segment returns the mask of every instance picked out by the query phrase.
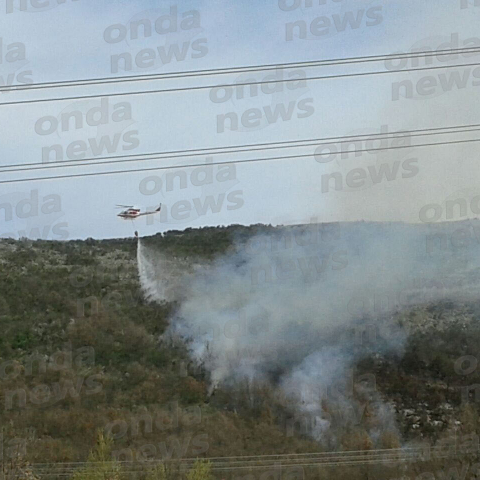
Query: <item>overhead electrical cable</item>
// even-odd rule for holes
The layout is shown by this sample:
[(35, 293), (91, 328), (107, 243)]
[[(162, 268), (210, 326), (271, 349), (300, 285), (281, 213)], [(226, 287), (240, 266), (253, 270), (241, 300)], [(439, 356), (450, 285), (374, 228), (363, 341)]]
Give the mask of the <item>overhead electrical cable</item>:
[[(480, 131), (480, 123), (460, 126), (442, 127), (394, 132), (388, 134), (380, 133), (311, 139), (264, 143), (241, 146), (223, 147), (217, 147), (209, 149), (181, 150), (166, 152), (157, 152), (140, 154), (80, 159), (77, 164), (75, 160), (66, 161), (42, 162), (23, 164), (11, 164), (4, 166), (0, 166), (0, 173), (9, 173), (13, 172), (88, 166), (93, 165), (102, 165), (120, 163), (139, 162), (195, 156), (206, 156), (269, 150), (277, 150), (289, 148), (296, 148), (327, 145), (343, 142), (346, 140), (363, 142), (373, 139), (378, 141), (395, 139), (402, 135), (409, 138), (417, 137), (466, 133)], [(13, 168), (10, 170), (2, 170), (5, 168)], [(114, 160), (119, 158), (124, 160)]]
[[(6, 184), (33, 181), (51, 180), (71, 178), (78, 178), (94, 176), (130, 173), (137, 173), (147, 171), (169, 170), (183, 168), (195, 168), (205, 166), (205, 164), (186, 164), (152, 167), (133, 170), (122, 170), (102, 172), (92, 172), (80, 174), (76, 174), (62, 175), (50, 177), (44, 177), (26, 178), (0, 181), (0, 184)], [(213, 162), (209, 162), (207, 166), (214, 165), (227, 165), (232, 164), (239, 165), (241, 164), (284, 160), (296, 158), (303, 158), (317, 156), (331, 155), (331, 152), (325, 153), (307, 154), (275, 157), (250, 159), (239, 161)], [(480, 137), (476, 139), (462, 140), (422, 144), (413, 146), (409, 145), (404, 145), (392, 147), (373, 149), (356, 150), (356, 152), (367, 152), (393, 150), (408, 148), (416, 148), (471, 143), (480, 141)], [(351, 154), (352, 151), (338, 151), (336, 154)]]
[(254, 85), (263, 85), (281, 83), (286, 83), (304, 81), (324, 80), (378, 75), (405, 73), (436, 70), (440, 70), (452, 68), (471, 67), (480, 66), (480, 63), (468, 63), (466, 64), (459, 64), (395, 70), (361, 72), (346, 74), (341, 74), (307, 77), (301, 79), (297, 78), (293, 78), (277, 80), (240, 82), (231, 84), (230, 83), (213, 85), (205, 85), (186, 87), (179, 87), (160, 89), (140, 91), (110, 93), (60, 97), (40, 99), (22, 100), (0, 103), (0, 107), (27, 104), (34, 104), (58, 101), (77, 100), (96, 98), (103, 98), (152, 94), (167, 93), (202, 90), (216, 88), (229, 88)]
[(372, 56), (363, 56), (311, 61), (256, 65), (241, 67), (232, 67), (202, 70), (195, 70), (180, 72), (157, 73), (142, 75), (133, 75), (114, 77), (105, 77), (49, 82), (35, 83), (24, 85), (16, 85), (0, 87), (0, 92), (35, 90), (41, 89), (111, 84), (129, 82), (149, 81), (207, 76), (236, 74), (283, 69), (313, 68), (326, 66), (347, 65), (391, 60), (398, 59), (403, 60), (465, 54), (473, 54), (480, 53), (480, 47), (466, 47), (455, 49), (446, 49), (433, 51), (429, 50), (407, 53), (388, 54)]

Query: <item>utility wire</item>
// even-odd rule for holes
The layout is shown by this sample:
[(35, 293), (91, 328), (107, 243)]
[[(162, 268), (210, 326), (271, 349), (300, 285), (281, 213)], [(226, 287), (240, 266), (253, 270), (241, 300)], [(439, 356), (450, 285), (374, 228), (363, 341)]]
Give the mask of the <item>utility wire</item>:
[[(365, 450), (356, 450), (335, 452), (318, 452), (278, 454), (211, 457), (206, 457), (213, 465), (222, 464), (228, 464), (258, 462), (275, 462), (281, 459), (293, 461), (304, 461), (304, 459), (321, 459), (341, 458), (352, 459), (370, 457), (374, 458), (384, 455), (412, 455), (416, 453), (425, 453), (425, 447), (406, 447), (404, 448), (381, 449)], [(82, 461), (78, 462), (62, 462), (40, 463), (31, 463), (29, 466), (40, 469), (48, 469), (53, 470), (51, 466), (70, 468), (78, 468), (85, 465), (104, 465), (102, 461), (93, 462), (87, 461)], [(156, 463), (194, 464), (197, 458), (193, 457), (187, 457), (189, 458), (165, 459)], [(115, 462), (119, 465), (132, 465), (144, 466), (144, 462), (140, 460), (127, 460), (121, 461), (119, 460)], [(429, 446), (427, 450), (435, 452), (437, 450), (441, 451), (445, 448), (441, 446)]]
[[(24, 100), (0, 103), (0, 107), (24, 104), (30, 104), (50, 102), (55, 101), (78, 100), (94, 98), (103, 98), (125, 96), (130, 96), (159, 93), (166, 93), (202, 90), (216, 88), (224, 88), (255, 85), (260, 85), (296, 82), (301, 81), (297, 78), (292, 79), (287, 79), (267, 81), (237, 83), (231, 84), (207, 85), (188, 87), (181, 87), (141, 91), (101, 94), (97, 94), (68, 97), (61, 97), (42, 99)], [(347, 74), (342, 74), (302, 78), (301, 80), (307, 81), (346, 78), (397, 73), (401, 73), (421, 71), (440, 70), (454, 68), (480, 66), (480, 63), (470, 63), (466, 64), (461, 64), (416, 68), (397, 70), (362, 72)]]
[[(332, 137), (281, 142), (262, 143), (242, 146), (220, 147), (209, 149), (203, 149), (166, 152), (158, 152), (143, 154), (90, 158), (82, 160), (80, 164), (73, 161), (57, 161), (46, 164), (41, 162), (26, 164), (12, 164), (0, 167), (0, 173), (4, 173), (73, 167), (80, 167), (90, 165), (101, 165), (132, 162), (138, 162), (195, 156), (204, 156), (270, 150), (278, 150), (288, 148), (296, 148), (327, 145), (343, 142), (347, 139), (361, 142), (372, 139), (377, 140), (389, 140), (394, 139), (403, 134), (406, 138), (475, 132), (480, 130), (480, 124), (472, 124), (470, 125), (434, 128), (395, 132), (385, 134), (379, 133), (338, 137)], [(9, 170), (2, 170), (2, 168), (18, 167), (23, 167)], [(463, 128), (464, 129), (449, 131), (440, 131), (438, 130), (456, 129)], [(128, 158), (124, 160), (113, 160), (117, 158)], [(428, 133), (417, 133), (419, 132), (430, 132)]]
[[(398, 449), (387, 450), (382, 453), (376, 453), (382, 451), (362, 451), (357, 455), (353, 456), (347, 455), (341, 456), (333, 455), (329, 457), (321, 458), (307, 457), (303, 459), (288, 459), (282, 460), (282, 466), (330, 466), (353, 465), (372, 464), (380, 462), (404, 462), (408, 460), (422, 460), (423, 449), (419, 447), (418, 454), (414, 451), (410, 452), (403, 451), (398, 452)], [(145, 473), (145, 467), (149, 467), (160, 464), (170, 463), (174, 463), (180, 466), (181, 471), (193, 466), (193, 462), (187, 463), (182, 459), (176, 460), (156, 460), (147, 462), (116, 462), (118, 466), (125, 464), (135, 468), (135, 463), (137, 464), (137, 469), (121, 470), (122, 474)], [(237, 470), (250, 470), (270, 468), (275, 467), (278, 463), (278, 459), (269, 461), (275, 463), (265, 463), (258, 465), (253, 465), (248, 461), (246, 462), (238, 461), (236, 466), (227, 462), (219, 465), (215, 461), (212, 465), (212, 470), (220, 471)], [(88, 462), (82, 462), (82, 466), (66, 468), (61, 470), (38, 470), (34, 468), (36, 474), (42, 476), (53, 475), (57, 477), (66, 477), (80, 470), (84, 466), (91, 466)], [(435, 458), (457, 457), (462, 455), (460, 453), (440, 452), (435, 454)], [(111, 469), (104, 473), (115, 473), (116, 469)], [(290, 456), (287, 454), (278, 456), (281, 457)], [(303, 463), (298, 463), (294, 460), (303, 461)], [(264, 460), (257, 460), (259, 464)], [(58, 466), (64, 465), (59, 462)], [(351, 452), (344, 452), (343, 453), (348, 454)], [(207, 460), (211, 461), (211, 459), (207, 457)], [(31, 467), (35, 467), (34, 463)]]
[[(182, 168), (194, 168), (204, 166), (206, 164), (200, 164), (177, 165), (173, 165), (161, 167), (155, 167), (132, 170), (122, 170), (106, 172), (95, 172), (80, 174), (75, 174), (47, 177), (41, 177), (22, 179), (6, 180), (0, 181), (0, 184), (6, 184), (30, 181), (49, 180), (72, 178), (77, 178), (93, 176), (108, 175), (128, 173), (135, 173), (149, 171), (168, 170)], [(407, 148), (414, 148), (471, 143), (480, 141), (480, 137), (476, 139), (422, 144), (413, 146), (405, 145), (385, 148), (357, 150), (356, 152), (365, 152), (393, 150)], [(230, 161), (224, 162), (209, 162), (208, 166), (218, 165), (239, 164), (252, 163), (277, 160), (285, 160), (289, 159), (311, 157), (311, 153), (308, 154), (276, 157), (251, 159), (234, 162)], [(316, 156), (331, 155), (331, 152), (314, 154)], [(340, 151), (335, 154), (350, 153), (353, 153), (350, 151)]]
[(103, 77), (98, 78), (36, 83), (25, 85), (20, 85), (1, 87), (0, 92), (35, 90), (50, 88), (73, 87), (79, 86), (113, 84), (117, 83), (147, 81), (219, 75), (236, 74), (247, 73), (259, 71), (270, 71), (280, 69), (312, 68), (324, 66), (356, 64), (382, 61), (386, 61), (392, 59), (411, 59), (444, 56), (448, 56), (454, 54), (471, 54), (480, 53), (480, 47), (464, 47), (466, 48), (435, 50), (437, 51), (423, 51), (408, 53), (388, 54), (372, 56), (362, 56), (313, 61), (282, 63), (284, 64), (266, 64), (241, 67), (221, 68), (205, 70), (194, 70), (182, 72), (148, 74), (135, 76)]

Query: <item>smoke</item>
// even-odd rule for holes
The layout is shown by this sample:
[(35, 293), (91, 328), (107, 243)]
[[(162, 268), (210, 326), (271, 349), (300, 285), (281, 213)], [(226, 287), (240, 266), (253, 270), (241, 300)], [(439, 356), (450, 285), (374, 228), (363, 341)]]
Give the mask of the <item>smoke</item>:
[[(373, 442), (378, 441), (382, 432), (396, 430), (393, 409), (385, 403), (377, 390), (374, 374), (357, 374), (356, 363), (367, 355), (402, 354), (409, 333), (397, 325), (392, 314), (410, 306), (446, 299), (465, 298), (465, 291), (474, 298), (477, 279), (472, 277), (478, 267), (475, 242), (456, 249), (448, 242), (433, 251), (428, 246), (436, 234), (448, 239), (460, 228), (470, 229), (470, 224), (420, 225), (355, 223), (300, 226), (279, 229), (273, 233), (257, 235), (245, 242), (237, 242), (235, 251), (174, 280), (182, 294), (179, 307), (171, 321), (167, 335), (179, 336), (188, 343), (192, 357), (210, 372), (211, 387), (235, 388), (242, 382), (264, 382), (274, 390), (277, 399), (288, 399), (284, 404), (293, 416), (293, 421), (308, 419), (307, 433), (319, 442), (332, 442), (339, 431), (361, 425)], [(168, 263), (162, 254), (139, 244), (139, 270), (142, 286), (148, 298), (157, 301), (168, 300), (167, 286), (172, 268), (163, 270)]]

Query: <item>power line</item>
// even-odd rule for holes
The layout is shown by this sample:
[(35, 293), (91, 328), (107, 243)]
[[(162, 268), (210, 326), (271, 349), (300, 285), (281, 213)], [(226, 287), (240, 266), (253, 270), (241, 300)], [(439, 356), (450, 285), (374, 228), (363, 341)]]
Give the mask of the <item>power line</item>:
[[(282, 459), (293, 461), (302, 461), (316, 459), (321, 460), (325, 458), (330, 459), (334, 458), (359, 459), (367, 457), (378, 457), (384, 455), (425, 453), (426, 447), (406, 447), (401, 448), (362, 450), (335, 451), (319, 452), (254, 455), (227, 456), (215, 457), (204, 457), (215, 465), (260, 462), (276, 462)], [(105, 464), (101, 461), (94, 462), (86, 461), (80, 461), (78, 462), (64, 462), (34, 463), (28, 464), (32, 467), (42, 470), (53, 470), (52, 467), (62, 467), (66, 469), (73, 469), (88, 465), (94, 466)], [(196, 457), (188, 457), (186, 458), (172, 458), (162, 460), (158, 462), (193, 465), (197, 459)], [(140, 460), (117, 460), (115, 463), (119, 465), (135, 465), (144, 466), (144, 462)], [(444, 447), (440, 446), (428, 446), (427, 450), (434, 453), (437, 449), (442, 453)]]
[[(372, 450), (337, 452), (327, 452), (297, 455), (293, 454), (288, 454), (257, 456), (255, 460), (247, 460), (253, 457), (217, 457), (221, 462), (215, 461), (217, 458), (207, 457), (205, 459), (211, 462), (212, 471), (247, 470), (255, 470), (276, 467), (280, 460), (282, 466), (328, 467), (361, 465), (389, 462), (399, 462), (423, 460), (424, 448), (419, 448)], [(147, 463), (143, 461), (112, 461), (112, 466), (106, 472), (116, 473), (114, 466), (128, 468), (128, 471), (122, 468), (121, 473), (126, 474), (144, 473), (145, 469), (160, 464), (175, 464), (183, 471), (194, 466), (195, 459), (180, 459), (170, 459), (154, 460)], [(39, 465), (49, 465), (47, 464), (34, 464), (30, 465), (38, 476), (52, 475), (58, 477), (68, 477), (86, 467), (96, 467), (97, 462), (76, 462), (74, 463), (61, 463), (53, 464), (55, 468), (35, 468)], [(454, 452), (445, 452), (441, 450), (434, 453), (436, 458), (460, 457), (462, 453)], [(434, 451), (442, 447), (431, 447), (428, 449)], [(238, 458), (238, 461), (228, 461), (229, 458)], [(264, 458), (273, 456), (277, 458), (269, 460)], [(300, 455), (308, 455), (300, 459)]]
[[(210, 462), (213, 471), (247, 470), (255, 470), (276, 467), (280, 461), (282, 466), (317, 467), (330, 467), (362, 465), (389, 462), (400, 462), (420, 460), (424, 460), (425, 449), (421, 447), (413, 448), (407, 448), (364, 450), (340, 452), (316, 452), (312, 453), (222, 457), (205, 457)], [(193, 467), (196, 458), (179, 458), (171, 459), (152, 460), (147, 464), (143, 461), (136, 460), (126, 461), (113, 461), (111, 468), (107, 472), (116, 473), (114, 466), (121, 467), (121, 474), (129, 474), (144, 473), (145, 469), (160, 464), (176, 465), (182, 471)], [(38, 476), (69, 477), (86, 467), (96, 468), (103, 462), (60, 462), (56, 463), (43, 463), (29, 465)], [(461, 453), (444, 452), (440, 446), (429, 447), (427, 460), (432, 452), (436, 458), (459, 457)]]
[[(331, 451), (317, 452), (292, 453), (253, 455), (222, 456), (216, 457), (206, 457), (210, 461), (221, 461), (235, 459), (239, 459), (239, 461), (254, 459), (260, 459), (257, 461), (266, 461), (269, 459), (272, 461), (279, 457), (301, 457), (308, 457), (317, 456), (321, 457), (326, 456), (349, 456), (355, 454), (365, 454), (367, 451), (369, 455), (373, 454), (377, 455), (380, 452), (390, 453), (395, 452), (401, 453), (407, 451), (424, 451), (426, 447), (402, 447), (398, 448), (363, 450)], [(92, 465), (104, 463), (101, 461), (94, 462), (86, 461), (80, 461), (78, 462), (61, 462), (39, 463), (33, 463), (29, 465), (36, 467), (58, 465), (80, 465), (87, 464)], [(166, 459), (165, 461), (177, 463), (180, 462), (189, 462), (194, 463), (198, 457), (184, 457), (186, 458)], [(142, 463), (142, 461), (132, 461), (126, 460), (124, 461), (117, 461), (118, 464), (123, 464)], [(428, 446), (428, 450), (433, 450), (442, 449), (442, 446)]]
[[(217, 147), (209, 149), (181, 150), (166, 152), (157, 152), (142, 154), (92, 158), (84, 159), (79, 164), (72, 161), (57, 161), (46, 164), (41, 162), (26, 164), (9, 164), (0, 168), (22, 167), (9, 170), (0, 170), (0, 173), (4, 173), (73, 167), (80, 167), (88, 165), (101, 165), (131, 162), (148, 161), (175, 158), (180, 158), (186, 156), (204, 156), (249, 152), (263, 150), (278, 150), (288, 148), (297, 148), (311, 146), (319, 146), (354, 139), (358, 141), (366, 141), (375, 136), (375, 140), (385, 140), (394, 139), (401, 134), (405, 134), (409, 137), (416, 137), (474, 132), (479, 131), (480, 123), (460, 126), (442, 127), (395, 132), (390, 134), (376, 133), (360, 135), (352, 135), (340, 137), (329, 137), (323, 138), (264, 143), (241, 146), (223, 147)], [(460, 129), (451, 131), (440, 131), (440, 130)], [(127, 158), (124, 160), (113, 160), (117, 158)], [(22, 168), (27, 167), (34, 166), (33, 168)], [(151, 156), (153, 158), (145, 158)]]
[[(168, 170), (182, 168), (194, 168), (204, 166), (206, 164), (197, 164), (175, 165), (160, 167), (155, 167), (132, 170), (124, 170), (105, 172), (95, 172), (80, 174), (74, 174), (49, 177), (41, 177), (0, 181), (0, 184), (16, 183), (29, 181), (50, 180), (72, 178), (129, 173), (136, 173), (146, 171)], [(356, 150), (356, 152), (365, 152), (393, 150), (407, 148), (415, 148), (469, 143), (478, 142), (480, 138), (476, 139), (451, 141), (416, 145), (414, 146), (406, 145), (385, 148), (373, 149)], [(311, 153), (308, 154), (265, 158), (249, 159), (236, 162), (229, 161), (225, 162), (209, 162), (207, 166), (220, 165), (252, 163), (265, 161), (284, 160), (298, 158), (312, 157)], [(331, 152), (314, 154), (316, 156), (331, 155)], [(341, 151), (335, 153), (340, 155), (343, 153), (351, 154), (351, 151)]]
[(171, 79), (184, 78), (219, 75), (247, 73), (259, 71), (270, 71), (280, 69), (308, 68), (337, 65), (344, 65), (384, 61), (391, 59), (412, 59), (426, 57), (448, 56), (454, 54), (469, 54), (480, 53), (479, 47), (464, 47), (466, 48), (435, 50), (435, 52), (429, 51), (423, 51), (408, 53), (388, 54), (372, 56), (364, 56), (300, 62), (292, 62), (280, 64), (267, 64), (238, 67), (222, 68), (203, 70), (194, 70), (182, 72), (149, 74), (136, 76), (102, 77), (98, 78), (36, 83), (25, 85), (1, 87), (0, 92), (35, 90), (50, 88), (55, 88), (111, 84), (129, 82), (149, 81)]
[(366, 72), (320, 76), (298, 79), (299, 78), (267, 81), (237, 83), (231, 84), (207, 85), (188, 87), (181, 87), (141, 91), (101, 94), (86, 95), (70, 97), (60, 97), (45, 99), (24, 100), (0, 103), (0, 107), (24, 104), (30, 104), (50, 102), (55, 101), (78, 100), (94, 98), (103, 98), (123, 96), (129, 96), (158, 93), (166, 93), (201, 90), (216, 88), (224, 88), (244, 86), (297, 82), (301, 80), (306, 81), (346, 78), (361, 76), (380, 75), (396, 73), (401, 73), (421, 71), (440, 70), (451, 68), (480, 66), (480, 63), (472, 63), (468, 64), (461, 64), (405, 69), (398, 71), (394, 70)]

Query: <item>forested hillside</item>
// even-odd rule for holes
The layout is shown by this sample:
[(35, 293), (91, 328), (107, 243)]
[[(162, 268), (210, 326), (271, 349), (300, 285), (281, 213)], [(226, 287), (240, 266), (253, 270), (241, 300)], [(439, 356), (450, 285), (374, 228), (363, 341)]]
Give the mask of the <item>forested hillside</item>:
[[(86, 461), (101, 431), (112, 440), (109, 452), (119, 460), (168, 459), (400, 448), (422, 440), (434, 445), (452, 435), (477, 434), (480, 428), (479, 405), (474, 387), (480, 380), (476, 362), (480, 347), (480, 301), (451, 302), (448, 298), (368, 318), (367, 326), (373, 322), (399, 324), (409, 332), (403, 349), (393, 353), (380, 353), (368, 343), (368, 330), (353, 347), (364, 352), (352, 375), (352, 395), (365, 401), (349, 422), (341, 420), (342, 410), (326, 404), (335, 439), (326, 444), (313, 440), (308, 423), (294, 417), (286, 402), (260, 381), (218, 386), (211, 395), (209, 370), (191, 360), (187, 344), (162, 337), (178, 307), (177, 301), (153, 302), (145, 300), (138, 277), (136, 240), (102, 240), (81, 241), (0, 241), (0, 394), (3, 458), (10, 458), (19, 446), (25, 447), (23, 457), (31, 463)], [(180, 262), (209, 264), (257, 234), (277, 234), (281, 229), (258, 225), (192, 229), (144, 238), (141, 242)], [(395, 413), (395, 428), (372, 435), (379, 415), (355, 379), (374, 375), (376, 392)], [(371, 478), (395, 476), (394, 465), (369, 469)], [(335, 475), (366, 475), (366, 467), (338, 468)], [(359, 330), (344, 334), (353, 339)]]

